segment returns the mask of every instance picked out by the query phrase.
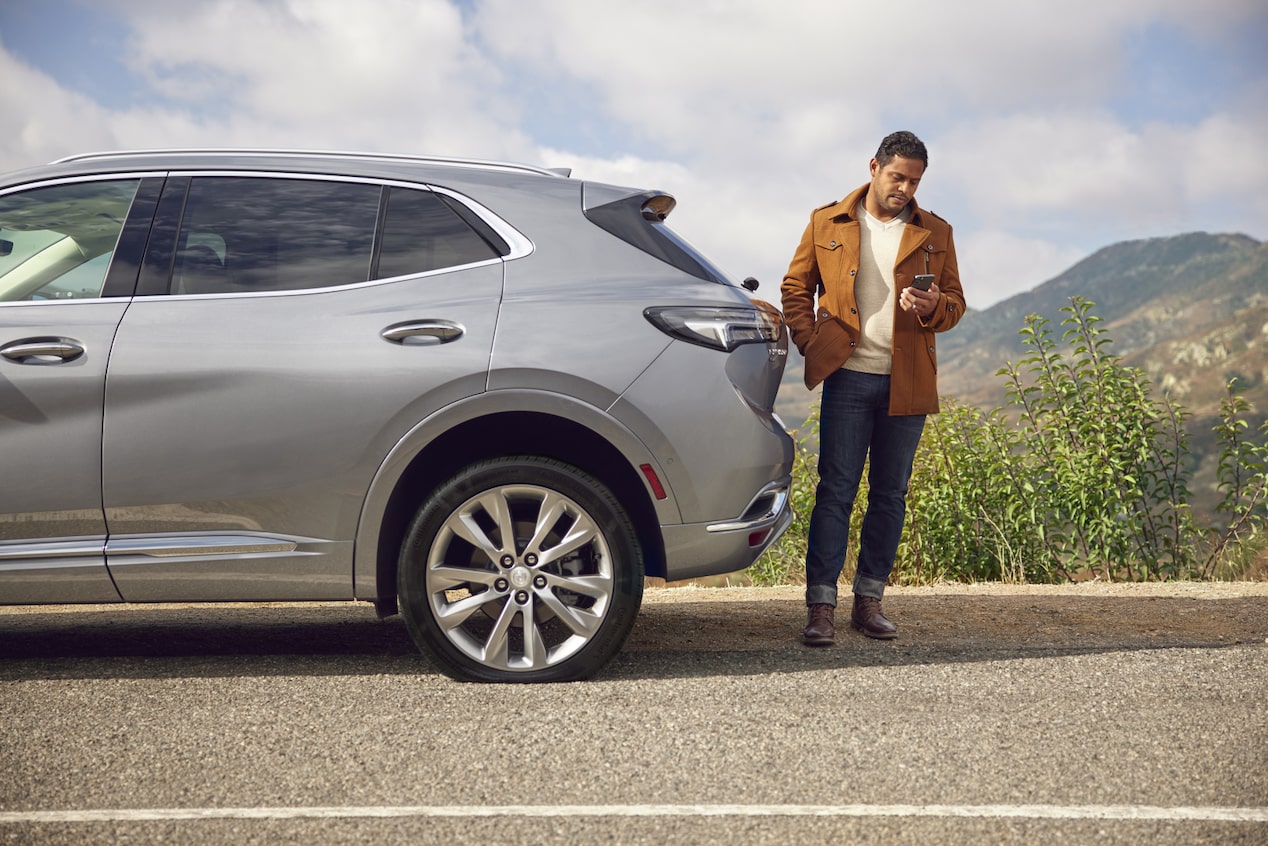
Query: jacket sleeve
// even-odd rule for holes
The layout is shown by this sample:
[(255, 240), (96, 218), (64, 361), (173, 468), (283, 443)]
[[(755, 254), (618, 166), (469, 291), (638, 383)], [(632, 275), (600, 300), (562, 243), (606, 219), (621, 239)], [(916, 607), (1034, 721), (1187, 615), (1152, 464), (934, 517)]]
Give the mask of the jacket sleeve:
[(944, 261), (939, 275), (940, 303), (930, 318), (920, 320), (924, 326), (935, 332), (947, 331), (957, 324), (965, 312), (966, 303), (960, 280), (952, 232), (948, 223), (947, 248)]
[(806, 228), (781, 285), (782, 309), (792, 340), (798, 351), (804, 354), (806, 345), (812, 336), (815, 322), (815, 301), (821, 278), (815, 251), (814, 238), (814, 215)]

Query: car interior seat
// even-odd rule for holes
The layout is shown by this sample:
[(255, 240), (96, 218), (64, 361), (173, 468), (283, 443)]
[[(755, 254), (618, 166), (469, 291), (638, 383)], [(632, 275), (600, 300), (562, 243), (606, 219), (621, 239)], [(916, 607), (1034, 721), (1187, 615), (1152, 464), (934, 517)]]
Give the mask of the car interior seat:
[(175, 294), (198, 294), (225, 293), (229, 288), (226, 269), (219, 255), (211, 246), (201, 245), (190, 245), (181, 253), (176, 277)]

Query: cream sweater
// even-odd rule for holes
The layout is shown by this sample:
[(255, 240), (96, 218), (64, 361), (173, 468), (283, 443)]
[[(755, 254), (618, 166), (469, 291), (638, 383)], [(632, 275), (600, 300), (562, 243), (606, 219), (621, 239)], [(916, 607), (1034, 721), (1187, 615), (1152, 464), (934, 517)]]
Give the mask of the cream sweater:
[(844, 365), (845, 369), (876, 374), (891, 373), (893, 321), (896, 296), (894, 270), (904, 228), (910, 215), (909, 206), (889, 221), (881, 221), (868, 213), (860, 200), (856, 213), (860, 226), (860, 266), (854, 285), (855, 297), (859, 311), (861, 337), (857, 348)]

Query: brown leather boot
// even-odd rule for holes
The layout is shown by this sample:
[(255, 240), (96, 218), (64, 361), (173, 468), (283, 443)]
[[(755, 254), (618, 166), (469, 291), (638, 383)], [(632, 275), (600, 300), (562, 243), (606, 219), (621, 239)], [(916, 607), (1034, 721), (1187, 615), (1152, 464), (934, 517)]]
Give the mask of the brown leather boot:
[(835, 634), (834, 618), (835, 606), (818, 602), (809, 606), (808, 611), (808, 621), (803, 634), (803, 644), (810, 646), (828, 646), (834, 644)]
[(897, 637), (897, 627), (884, 616), (881, 609), (881, 600), (855, 594), (851, 619), (851, 626), (869, 637), (880, 639), (892, 639)]

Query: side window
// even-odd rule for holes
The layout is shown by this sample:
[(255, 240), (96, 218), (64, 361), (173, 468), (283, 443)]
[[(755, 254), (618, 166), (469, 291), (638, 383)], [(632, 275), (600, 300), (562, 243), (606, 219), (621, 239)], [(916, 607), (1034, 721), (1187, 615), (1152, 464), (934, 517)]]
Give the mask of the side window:
[(110, 262), (140, 180), (129, 179), (69, 183), (42, 187), (0, 196), (0, 302), (99, 298)]
[(433, 192), (392, 187), (389, 194), (377, 270), (373, 278), (380, 279), (419, 273), (483, 261), (498, 257), (498, 253)]
[(369, 275), (381, 190), (378, 186), (334, 181), (251, 177), (199, 177), (191, 182), (180, 231), (172, 282), (173, 294), (241, 293), (318, 288), (364, 282)]

